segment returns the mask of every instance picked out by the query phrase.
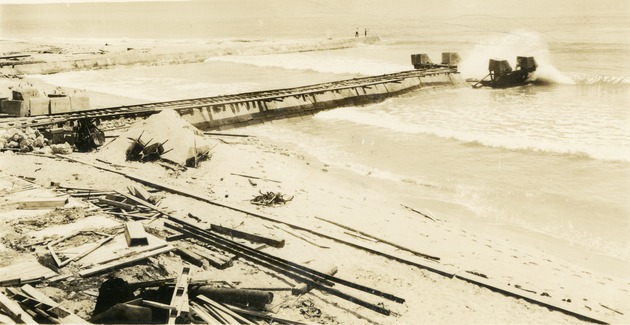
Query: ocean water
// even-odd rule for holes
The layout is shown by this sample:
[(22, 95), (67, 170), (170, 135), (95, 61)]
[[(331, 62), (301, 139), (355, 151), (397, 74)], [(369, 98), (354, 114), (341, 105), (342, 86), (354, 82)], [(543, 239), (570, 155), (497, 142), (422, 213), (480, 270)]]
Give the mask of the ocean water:
[(241, 130), (293, 143), (328, 164), (380, 181), (399, 183), (402, 201), (412, 202), (416, 195), (454, 202), (470, 209), (478, 222), (505, 225), (519, 230), (522, 235), (548, 236), (569, 247), (630, 262), (630, 41), (629, 12), (625, 2), (614, 1), (532, 2), (529, 10), (511, 2), (490, 1), (479, 7), (446, 0), (440, 7), (408, 1), (336, 3), (332, 1), (240, 1), (0, 6), (0, 38), (27, 39), (70, 39), (122, 41), (133, 39), (207, 42), (220, 40), (246, 43), (273, 40), (315, 40), (353, 36), (356, 29), (380, 36), (381, 42), (332, 51), (310, 51), (256, 55), (238, 55), (238, 44), (233, 55), (208, 58), (205, 62), (167, 67), (133, 67), (111, 70), (73, 72), (39, 77), (53, 84), (107, 92), (152, 101), (281, 88), (410, 69), (410, 53), (427, 53), (438, 63), (441, 52), (458, 51), (463, 59), (459, 69), (465, 78), (482, 78), (486, 75), (488, 58), (505, 58), (514, 66), (516, 55), (534, 55), (539, 65), (534, 84), (508, 89), (458, 89), (425, 91), (363, 107), (347, 107), (318, 113), (309, 119), (276, 122)]

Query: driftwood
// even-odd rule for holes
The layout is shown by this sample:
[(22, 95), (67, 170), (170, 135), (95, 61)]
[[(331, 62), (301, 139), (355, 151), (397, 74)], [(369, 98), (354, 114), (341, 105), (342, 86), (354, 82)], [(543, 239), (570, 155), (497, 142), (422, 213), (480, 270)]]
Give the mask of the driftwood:
[(435, 222), (436, 222), (436, 220), (428, 215), (424, 213), (410, 207), (405, 205), (401, 204), (401, 206), (409, 210), (419, 214)]
[(279, 181), (270, 179), (259, 177), (247, 175), (243, 174), (231, 173), (231, 175), (243, 177), (250, 179), (254, 179), (266, 181), (278, 183), (282, 183)]
[(260, 195), (256, 196), (249, 201), (253, 204), (266, 206), (281, 205), (285, 204), (293, 199), (292, 197), (285, 199), (283, 194), (279, 192), (278, 193), (270, 192), (263, 193), (259, 191)]
[(236, 134), (217, 133), (214, 132), (204, 132), (204, 135), (222, 136), (235, 137), (251, 137), (250, 135)]

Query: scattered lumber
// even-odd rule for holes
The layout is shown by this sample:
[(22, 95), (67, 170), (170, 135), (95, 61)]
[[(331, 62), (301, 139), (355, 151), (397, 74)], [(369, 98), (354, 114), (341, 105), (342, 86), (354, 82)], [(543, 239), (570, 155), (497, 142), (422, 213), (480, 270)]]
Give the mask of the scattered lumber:
[(196, 266), (201, 267), (204, 265), (205, 259), (206, 258), (204, 258), (198, 254), (192, 251), (182, 243), (176, 243), (172, 245), (175, 247), (175, 252), (179, 255), (185, 260)]
[(90, 247), (72, 257), (62, 261), (57, 253), (53, 248), (53, 245), (57, 244), (63, 241), (73, 237), (82, 233), (94, 233), (91, 231), (79, 231), (79, 232), (50, 243), (46, 246), (58, 267), (62, 267), (68, 264), (73, 261), (76, 261), (86, 256), (113, 239), (116, 235), (107, 236), (99, 241), (95, 243)]
[(206, 249), (195, 249), (193, 246), (193, 252), (202, 257), (212, 266), (216, 268), (221, 270), (233, 266), (234, 261), (237, 259), (237, 256), (230, 254), (230, 256), (225, 255), (212, 250), (206, 247)]
[(13, 299), (17, 298), (23, 304), (27, 302), (39, 311), (42, 311), (50, 316), (50, 318), (54, 318), (57, 323), (68, 324), (88, 324), (88, 322), (74, 314), (35, 288), (29, 285), (25, 285), (20, 288), (21, 291), (20, 296), (13, 295)]
[(237, 314), (228, 308), (214, 300), (205, 295), (200, 295), (196, 298), (202, 301), (212, 308), (215, 313), (222, 313), (224, 318), (226, 316), (232, 319), (239, 324), (256, 324)]
[(404, 299), (395, 296), (381, 291), (327, 275), (323, 273), (254, 249), (218, 236), (180, 220), (180, 226), (168, 223), (164, 223), (166, 227), (176, 230), (189, 235), (197, 240), (208, 243), (251, 261), (266, 268), (305, 283), (309, 284), (318, 289), (385, 315), (389, 315), (390, 311), (380, 306), (365, 301), (345, 293), (339, 290), (329, 287), (333, 282), (382, 297), (400, 303), (404, 302)]
[[(454, 278), (456, 273), (453, 268), (448, 267), (437, 264), (414, 260), (379, 251), (375, 249), (329, 235), (307, 228), (271, 217), (260, 213), (218, 202), (212, 199), (180, 187), (171, 185), (164, 182), (119, 171), (112, 168), (96, 165), (73, 158), (57, 154), (54, 156), (42, 156), (44, 157), (62, 159), (87, 165), (103, 170), (118, 174), (150, 186), (154, 188), (189, 197), (220, 207), (239, 212), (268, 221), (278, 223), (285, 224), (293, 228), (306, 231), (324, 238), (330, 239), (348, 246), (406, 264), (430, 271), (450, 278)], [(519, 293), (511, 291), (505, 291), (497, 290), (505, 294), (522, 298), (532, 303), (540, 305), (583, 319), (587, 319), (599, 323), (607, 323), (596, 317), (587, 315), (577, 311), (567, 309), (555, 304), (549, 305), (538, 297), (532, 297), (527, 293)], [(184, 221), (172, 216), (167, 212), (145, 201), (136, 198), (134, 201), (140, 203), (153, 210), (162, 214), (169, 219), (181, 224), (186, 224)], [(456, 277), (480, 286), (492, 289), (495, 285), (488, 282), (464, 279), (465, 275), (458, 275)], [(317, 289), (328, 292), (325, 286), (314, 285)], [(353, 301), (358, 304), (370, 304), (363, 301)], [(477, 278), (483, 280), (487, 280), (477, 276), (469, 275), (468, 277)], [(388, 314), (390, 313), (386, 310), (376, 310)], [(193, 233), (184, 229), (188, 235)], [(335, 291), (335, 295), (342, 295)], [(350, 300), (352, 297), (343, 297)]]
[(129, 211), (133, 210), (135, 207), (134, 205), (116, 201), (114, 200), (103, 198), (98, 198), (98, 202), (102, 204), (113, 206), (124, 210)]
[(19, 304), (12, 299), (8, 297), (2, 292), (0, 290), (0, 309), (6, 313), (11, 319), (17, 323), (30, 324), (38, 324), (28, 313), (21, 308)]
[(145, 259), (154, 256), (171, 251), (175, 248), (169, 245), (168, 245), (157, 248), (152, 248), (152, 250), (142, 253), (135, 254), (130, 257), (120, 259), (110, 263), (102, 265), (98, 265), (89, 269), (84, 270), (77, 272), (83, 277), (85, 277), (104, 272), (113, 269), (119, 268)]

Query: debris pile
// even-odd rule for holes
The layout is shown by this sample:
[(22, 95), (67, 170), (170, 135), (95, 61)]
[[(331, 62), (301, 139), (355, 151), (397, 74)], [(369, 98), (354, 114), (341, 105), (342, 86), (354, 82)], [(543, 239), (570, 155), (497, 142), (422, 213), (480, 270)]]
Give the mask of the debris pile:
[(165, 151), (164, 144), (169, 140), (167, 140), (162, 143), (151, 143), (152, 139), (145, 143), (142, 139), (142, 134), (136, 139), (128, 138), (131, 142), (130, 146), (126, 149), (126, 161), (139, 161), (143, 162), (154, 161), (160, 160), (162, 155), (171, 150)]
[(29, 152), (34, 150), (37, 148), (43, 148), (49, 144), (49, 142), (38, 130), (29, 127), (22, 129), (14, 128), (6, 130), (0, 130), (0, 150), (8, 150), (24, 152)]
[(283, 194), (279, 192), (275, 193), (270, 191), (265, 193), (259, 190), (259, 195), (256, 196), (249, 201), (253, 204), (256, 205), (268, 206), (283, 205), (292, 200), (294, 197), (285, 198)]
[[(261, 322), (301, 324), (301, 320), (325, 320), (336, 324), (334, 317), (324, 314), (311, 299), (303, 303), (297, 301), (312, 290), (318, 290), (385, 315), (391, 312), (381, 303), (372, 303), (366, 299), (384, 299), (402, 303), (405, 299), (334, 276), (334, 272), (320, 272), (308, 266), (283, 259), (270, 252), (263, 251), (262, 247), (282, 249), (286, 240), (258, 234), (246, 229), (235, 229), (214, 224), (194, 215), (176, 216), (156, 200), (156, 196), (138, 184), (128, 186), (127, 191), (70, 187), (53, 181), (50, 188), (43, 188), (27, 180), (10, 180), (11, 188), (30, 197), (45, 190), (65, 198), (63, 202), (70, 205), (67, 196), (82, 207), (61, 206), (41, 216), (19, 218), (12, 221), (4, 232), (11, 228), (12, 236), (3, 236), (3, 243), (8, 247), (21, 246), (20, 254), (35, 257), (0, 265), (0, 301), (0, 322), (31, 323), (110, 323), (196, 323), (251, 324)], [(216, 280), (217, 272), (238, 273), (249, 285), (242, 284), (238, 281)], [(282, 315), (270, 305), (279, 298), (285, 306)], [(266, 281), (271, 287), (255, 286)], [(14, 187), (17, 181), (23, 182), (24, 186)], [(271, 275), (260, 280), (257, 275)], [(72, 308), (66, 309), (66, 303), (72, 303)], [(204, 273), (212, 270), (212, 278)], [(7, 246), (6, 240), (16, 242)], [(196, 220), (195, 225), (187, 220)]]
[(185, 120), (175, 110), (163, 110), (161, 113), (155, 114), (144, 120), (139, 121), (131, 125), (128, 130), (101, 150), (102, 156), (114, 163), (121, 163), (125, 161), (136, 161), (147, 162), (163, 160), (180, 166), (197, 167), (200, 162), (210, 158), (210, 144), (200, 131)]

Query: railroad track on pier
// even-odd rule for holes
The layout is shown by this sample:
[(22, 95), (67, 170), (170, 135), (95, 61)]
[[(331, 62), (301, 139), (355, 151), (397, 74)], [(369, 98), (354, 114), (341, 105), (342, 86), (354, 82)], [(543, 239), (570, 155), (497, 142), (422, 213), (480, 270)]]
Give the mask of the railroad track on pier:
[(176, 100), (112, 107), (58, 114), (41, 116), (0, 119), (0, 129), (33, 127), (31, 128), (43, 128), (63, 124), (81, 119), (88, 118), (100, 120), (109, 120), (127, 117), (146, 117), (166, 109), (185, 110), (214, 105), (222, 105), (257, 100), (268, 101), (293, 96), (302, 96), (325, 91), (341, 90), (351, 88), (364, 87), (391, 82), (398, 82), (410, 77), (419, 77), (441, 73), (457, 73), (456, 69), (447, 67), (437, 67), (429, 69), (413, 70), (375, 76), (363, 77), (290, 88), (250, 92), (236, 94)]

